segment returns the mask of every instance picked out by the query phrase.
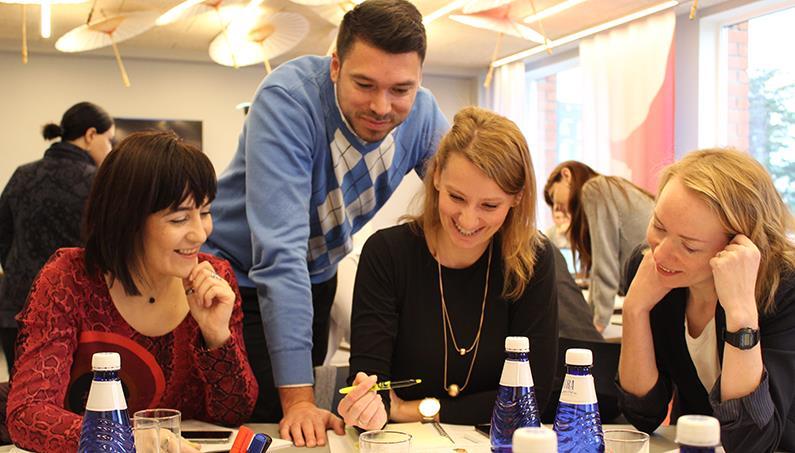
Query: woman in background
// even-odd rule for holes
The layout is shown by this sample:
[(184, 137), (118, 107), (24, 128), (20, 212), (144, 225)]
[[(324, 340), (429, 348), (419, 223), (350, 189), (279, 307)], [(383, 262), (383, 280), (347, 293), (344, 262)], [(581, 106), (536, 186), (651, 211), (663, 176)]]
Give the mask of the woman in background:
[(91, 380), (91, 355), (102, 350), (121, 354), (121, 378), (128, 391), (127, 403), (130, 413), (146, 408), (165, 407), (181, 410), (183, 419), (197, 419), (234, 426), (243, 423), (253, 410), (258, 388), (247, 359), (242, 336), (242, 310), (234, 275), (227, 261), (198, 252), (212, 230), (210, 206), (216, 191), (215, 170), (207, 157), (198, 149), (165, 132), (134, 133), (123, 140), (100, 167), (86, 208), (85, 249), (69, 248), (58, 250), (44, 267), (33, 285), (25, 310), (20, 315), (19, 355), (12, 378), (8, 404), (8, 429), (16, 446), (43, 452), (76, 451), (85, 402)]
[[(465, 424), (489, 422), (505, 356), (504, 343), (507, 336), (530, 337), (530, 360), (540, 412), (548, 402), (557, 356), (558, 330), (553, 247), (535, 228), (535, 178), (526, 142), (517, 126), (508, 119), (483, 109), (468, 107), (459, 112), (449, 133), (443, 138), (424, 178), (425, 198), (422, 212), (406, 223), (374, 233), (365, 244), (356, 276), (351, 327), (350, 379), (357, 387), (339, 403), (338, 410), (348, 424), (367, 429), (379, 429), (389, 420), (397, 422), (428, 420)], [(410, 379), (421, 378), (421, 384), (379, 395), (369, 390), (376, 381)]]
[(14, 347), (17, 335), (17, 324), (14, 318), (22, 308), (34, 278), (47, 260), (58, 248), (81, 246), (80, 229), (82, 216), (97, 167), (111, 149), (115, 130), (112, 118), (98, 106), (84, 101), (70, 107), (63, 115), (60, 125), (50, 123), (44, 126), (42, 134), (46, 140), (62, 138), (47, 149), (42, 159), (17, 167), (0, 197), (0, 259), (5, 275), (0, 282), (0, 336), (10, 375), (15, 357)]
[(544, 197), (549, 206), (570, 216), (569, 238), (572, 249), (576, 254), (581, 271), (590, 277), (589, 302), (594, 312), (594, 325), (601, 333), (606, 328), (613, 313), (615, 298), (622, 286), (621, 273), (633, 249), (644, 241), (644, 233), (653, 209), (654, 200), (652, 195), (624, 178), (601, 175), (583, 163), (574, 161), (560, 163), (550, 174), (544, 189)]
[(721, 443), (728, 452), (771, 452), (775, 450), (795, 451), (795, 273), (795, 245), (792, 240), (793, 219), (764, 168), (747, 154), (725, 150), (694, 151), (663, 171), (655, 211), (647, 230), (648, 252), (639, 248), (631, 259), (628, 278), (631, 282), (623, 308), (623, 335), (619, 371), (623, 411), (627, 419), (639, 429), (651, 433), (664, 421), (671, 396), (675, 396), (671, 421), (684, 414), (706, 414), (715, 416), (721, 423)]

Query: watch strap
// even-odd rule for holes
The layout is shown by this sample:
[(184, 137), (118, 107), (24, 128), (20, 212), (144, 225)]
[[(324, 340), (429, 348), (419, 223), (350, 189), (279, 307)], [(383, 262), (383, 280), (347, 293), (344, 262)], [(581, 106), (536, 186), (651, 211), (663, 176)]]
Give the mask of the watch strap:
[(760, 334), (758, 329), (753, 329), (749, 327), (745, 327), (733, 332), (729, 332), (728, 330), (724, 330), (723, 336), (723, 340), (733, 346), (741, 350), (746, 350), (751, 349), (759, 343), (760, 339)]

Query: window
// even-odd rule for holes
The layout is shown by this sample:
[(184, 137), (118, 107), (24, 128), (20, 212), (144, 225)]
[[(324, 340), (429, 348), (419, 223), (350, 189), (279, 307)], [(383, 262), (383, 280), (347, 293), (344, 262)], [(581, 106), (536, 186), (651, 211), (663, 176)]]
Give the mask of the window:
[(748, 151), (769, 171), (777, 188), (790, 208), (795, 210), (795, 61), (787, 57), (786, 47), (795, 39), (795, 9), (791, 1), (765, 1), (727, 12), (716, 19), (707, 20), (707, 24), (714, 26), (717, 52), (716, 73), (719, 83), (715, 103), (702, 101), (701, 109), (715, 104), (713, 133), (700, 137), (700, 146), (728, 146)]
[(576, 60), (569, 60), (565, 62), (535, 70), (528, 71), (527, 76), (529, 99), (529, 108), (528, 123), (525, 128), (535, 168), (539, 192), (539, 225), (542, 230), (552, 225), (551, 212), (546, 208), (541, 191), (549, 174), (559, 162), (570, 160), (583, 160), (582, 95), (582, 75)]

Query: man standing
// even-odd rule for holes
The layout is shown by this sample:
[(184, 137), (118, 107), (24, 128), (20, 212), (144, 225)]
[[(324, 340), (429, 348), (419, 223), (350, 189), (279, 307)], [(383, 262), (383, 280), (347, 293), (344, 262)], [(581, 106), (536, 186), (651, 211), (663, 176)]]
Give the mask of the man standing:
[(256, 92), (233, 161), (219, 179), (218, 195), (212, 206), (215, 228), (206, 249), (229, 260), (235, 269), (244, 303), (244, 334), (249, 358), (261, 390), (253, 416), (256, 421), (280, 422), (280, 435), (300, 446), (324, 445), (327, 427), (343, 433), (343, 421), (314, 404), (312, 365), (321, 365), (326, 351), (330, 309), (335, 295), (337, 263), (353, 248), (351, 236), (372, 218), (412, 168), (421, 175), (426, 159), (432, 155), (448, 124), (430, 92), (419, 87), (427, 40), (420, 12), (406, 0), (366, 0), (345, 15), (337, 39), (337, 50), (331, 58), (307, 56), (285, 63), (265, 79)]

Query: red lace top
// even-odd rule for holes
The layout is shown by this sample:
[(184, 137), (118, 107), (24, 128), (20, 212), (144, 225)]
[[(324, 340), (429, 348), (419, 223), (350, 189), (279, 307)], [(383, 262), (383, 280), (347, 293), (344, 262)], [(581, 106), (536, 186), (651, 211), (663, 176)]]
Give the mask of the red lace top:
[(20, 329), (16, 362), (8, 402), (8, 429), (15, 444), (25, 449), (46, 452), (77, 451), (83, 412), (92, 376), (91, 355), (99, 351), (116, 351), (122, 356), (120, 376), (125, 390), (130, 416), (139, 409), (160, 407), (180, 409), (183, 419), (198, 419), (226, 425), (240, 425), (252, 412), (259, 388), (248, 363), (243, 340), (241, 300), (234, 275), (227, 261), (202, 253), (198, 260), (210, 262), (216, 271), (230, 283), (237, 296), (230, 324), (232, 336), (226, 344), (212, 351), (206, 350), (197, 324), (189, 313), (171, 333), (158, 337), (149, 337), (139, 333), (126, 323), (114, 306), (101, 273), (86, 273), (83, 249), (59, 249), (44, 267), (31, 288), (27, 306), (19, 316)]

